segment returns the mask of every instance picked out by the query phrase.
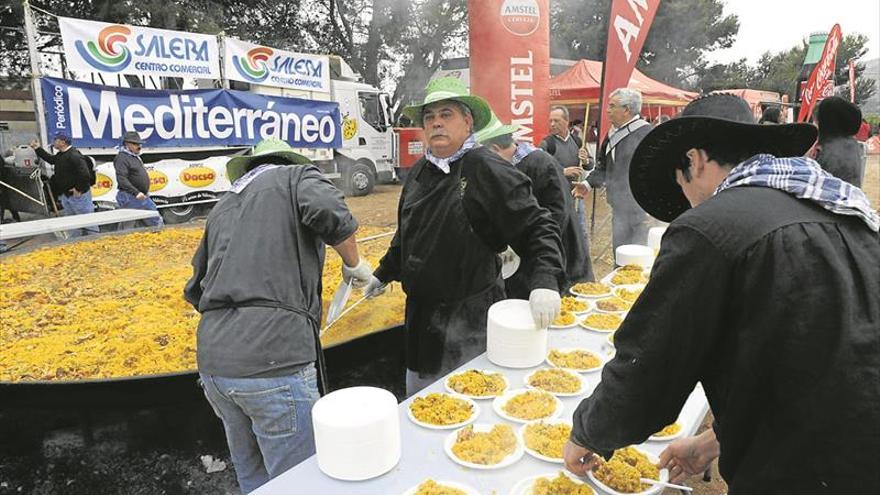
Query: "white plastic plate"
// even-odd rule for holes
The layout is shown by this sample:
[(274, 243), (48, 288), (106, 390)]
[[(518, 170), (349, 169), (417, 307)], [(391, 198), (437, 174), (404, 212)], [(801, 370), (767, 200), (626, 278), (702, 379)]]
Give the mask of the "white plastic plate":
[[(509, 421), (520, 423), (525, 423), (537, 420), (535, 419), (523, 419), (512, 416), (503, 410), (503, 406), (516, 395), (522, 394), (528, 392), (542, 392), (544, 391), (524, 388), (509, 391), (493, 400), (493, 410), (501, 417)], [(555, 395), (545, 392), (551, 396), (555, 403), (555, 407), (552, 413), (547, 416), (538, 419), (550, 419), (558, 417), (561, 413), (564, 406), (560, 400)]]
[(564, 462), (564, 458), (552, 458), (539, 453), (531, 449), (526, 445), (525, 436), (525, 430), (530, 424), (543, 422), (543, 423), (552, 425), (563, 424), (572, 427), (572, 422), (560, 419), (556, 419), (554, 420), (540, 420), (527, 423), (520, 427), (517, 432), (521, 441), (523, 444), (525, 452), (534, 457), (540, 460), (553, 463), (560, 464)]
[[(576, 371), (555, 367), (551, 368), (540, 368), (533, 371), (524, 377), (524, 384), (528, 389), (541, 390), (550, 393), (558, 397), (570, 397), (583, 395), (587, 393), (589, 385), (586, 379)], [(545, 370), (547, 369), (558, 369), (566, 372), (579, 379), (581, 384), (579, 390), (575, 392), (554, 392), (542, 389), (531, 385), (529, 381), (532, 375), (541, 370)]]
[[(437, 430), (443, 430), (460, 428), (475, 421), (479, 416), (481, 411), (478, 405), (471, 399), (465, 396), (458, 394), (443, 394), (466, 402), (471, 405), (472, 409), (470, 417), (466, 420), (458, 423), (446, 425), (439, 425), (423, 422), (417, 419), (413, 414), (410, 405), (407, 405), (407, 414), (410, 420), (414, 423), (425, 428)], [(428, 393), (418, 395), (419, 398), (428, 395)]]
[[(497, 395), (478, 396), (474, 395), (464, 394), (458, 392), (451, 387), (449, 383), (449, 378), (465, 372), (462, 372), (449, 375), (444, 381), (444, 385), (447, 391), (452, 394), (466, 397), (477, 400), (493, 399), (503, 394), (503, 392)], [(481, 369), (483, 370), (475, 370), (485, 373), (489, 373), (500, 374), (505, 384), (504, 391), (509, 390), (510, 386), (508, 379), (503, 373), (491, 370)], [(464, 371), (470, 371), (469, 369)]]
[[(619, 492), (607, 486), (596, 478), (592, 470), (587, 472), (588, 478), (602, 491), (610, 495), (651, 495), (659, 493), (663, 490), (663, 486), (657, 485), (653, 485), (648, 489), (640, 492), (628, 493)], [(641, 449), (636, 449), (647, 456), (650, 462), (656, 465), (660, 461), (657, 457)], [(668, 481), (669, 477), (668, 469), (661, 469), (659, 475), (660, 481)]]
[[(590, 373), (598, 371), (603, 367), (607, 360), (602, 355), (595, 351), (581, 347), (558, 347), (548, 349), (548, 353), (545, 362), (551, 366), (566, 369), (580, 373)], [(570, 352), (576, 350), (586, 351), (597, 357), (600, 361), (599, 366), (589, 369), (567, 368), (554, 364), (549, 358), (550, 351), (557, 350), (565, 352)]]
[[(460, 490), (464, 492), (468, 495), (480, 495), (478, 491), (467, 485), (451, 481), (445, 480), (437, 480), (433, 480), (440, 485)], [(418, 491), (419, 486), (425, 481), (428, 480), (424, 480), (417, 485), (416, 485), (403, 492), (402, 495), (415, 495)]]
[[(459, 459), (453, 452), (452, 448), (456, 441), (459, 429), (448, 435), (444, 442), (444, 450), (449, 458), (454, 462), (465, 467), (481, 470), (487, 470), (500, 469), (511, 465), (520, 459), (524, 453), (524, 449), (522, 443), (517, 436), (517, 444), (513, 452), (509, 454), (497, 464), (491, 465), (476, 464)], [(474, 431), (484, 433), (489, 432), (493, 428), (494, 424), (478, 423), (473, 425)]]
[(521, 480), (517, 482), (509, 493), (512, 495), (532, 495), (533, 491), (532, 489), (534, 482), (541, 478), (555, 479), (559, 473), (562, 473), (577, 484), (581, 485), (585, 485), (586, 483), (567, 472), (561, 470), (541, 475), (532, 476)]

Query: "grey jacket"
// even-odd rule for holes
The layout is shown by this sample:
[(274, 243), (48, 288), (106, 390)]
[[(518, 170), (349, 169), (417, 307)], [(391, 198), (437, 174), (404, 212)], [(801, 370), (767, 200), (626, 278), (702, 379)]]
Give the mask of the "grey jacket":
[(629, 166), (634, 153), (642, 139), (651, 131), (652, 127), (648, 125), (635, 130), (616, 145), (613, 150), (603, 149), (604, 157), (601, 151), (596, 168), (588, 177), (588, 182), (592, 188), (606, 187), (608, 202), (613, 209), (637, 212), (643, 211), (633, 198), (629, 184)]
[(141, 159), (123, 151), (120, 151), (113, 160), (119, 190), (127, 192), (135, 196), (140, 193), (148, 194), (150, 184), (149, 177)]
[(317, 331), (321, 316), (321, 278), (326, 244), (337, 245), (357, 231), (357, 223), (349, 211), (340, 192), (313, 166), (287, 166), (268, 170), (258, 176), (239, 193), (227, 193), (210, 212), (201, 243), (192, 261), (193, 275), (185, 287), (184, 297), (202, 314), (197, 333), (197, 359), (200, 372), (229, 377), (258, 377), (279, 376), (316, 359)]

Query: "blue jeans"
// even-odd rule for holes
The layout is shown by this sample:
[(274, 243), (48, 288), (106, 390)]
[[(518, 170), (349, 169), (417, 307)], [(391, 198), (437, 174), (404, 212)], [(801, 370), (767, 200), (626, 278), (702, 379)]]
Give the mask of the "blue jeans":
[[(94, 213), (94, 205), (92, 198), (91, 189), (77, 197), (62, 194), (60, 198), (63, 210), (63, 214), (67, 216), (90, 213)], [(100, 232), (97, 226), (68, 230), (68, 234), (71, 238), (89, 234), (96, 234)]]
[[(148, 196), (141, 200), (139, 200), (133, 195), (125, 191), (120, 190), (117, 192), (116, 199), (118, 208), (150, 210), (159, 211), (152, 199)], [(144, 223), (148, 226), (159, 227), (163, 225), (163, 222), (161, 216), (138, 221)]]
[(312, 407), (319, 397), (316, 368), (313, 364), (309, 364), (290, 375), (270, 378), (230, 378), (200, 373), (204, 392), (215, 413), (222, 421), (241, 492), (247, 494), (306, 459), (315, 453), (314, 437), (311, 414)]

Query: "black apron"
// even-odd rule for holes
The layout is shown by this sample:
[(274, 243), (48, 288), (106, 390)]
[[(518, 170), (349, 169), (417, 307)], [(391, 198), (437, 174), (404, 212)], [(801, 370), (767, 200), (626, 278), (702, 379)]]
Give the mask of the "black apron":
[(500, 277), (500, 259), (473, 231), (465, 213), (462, 199), (468, 181), (462, 177), (462, 159), (452, 163), (450, 174), (441, 176), (439, 171), (425, 169), (434, 165), (424, 162), (416, 177), (408, 182), (403, 194), (399, 225), (401, 244), (401, 283), (407, 295), (405, 318), (408, 369), (418, 372), (421, 378), (441, 376), (485, 351), (487, 310), (493, 303), (504, 298), (503, 284)]

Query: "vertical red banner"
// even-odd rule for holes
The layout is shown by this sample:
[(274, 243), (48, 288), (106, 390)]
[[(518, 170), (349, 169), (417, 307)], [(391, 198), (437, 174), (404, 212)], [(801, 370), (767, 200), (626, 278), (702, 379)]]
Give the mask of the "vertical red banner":
[(804, 122), (810, 119), (814, 107), (817, 101), (829, 95), (829, 85), (831, 94), (833, 94), (833, 84), (837, 52), (842, 39), (842, 34), (839, 24), (835, 24), (827, 38), (820, 60), (816, 65), (802, 92), (801, 106), (797, 121)]
[(521, 141), (531, 141), (536, 144), (549, 132), (549, 81), (550, 77), (549, 48), (549, 0), (468, 0), (469, 21), (470, 83), (471, 93), (485, 98), (502, 122), (518, 124), (525, 128), (514, 137)]
[(600, 102), (600, 122), (599, 141), (603, 140), (609, 129), (609, 122), (607, 112), (608, 95), (616, 89), (627, 87), (633, 70), (638, 59), (661, 0), (613, 0), (610, 10), (605, 60), (603, 64), (602, 91)]

